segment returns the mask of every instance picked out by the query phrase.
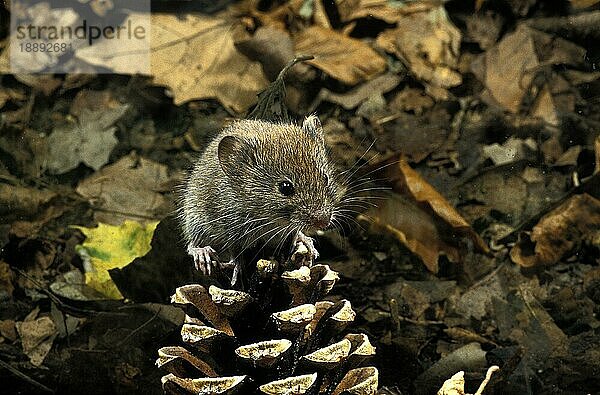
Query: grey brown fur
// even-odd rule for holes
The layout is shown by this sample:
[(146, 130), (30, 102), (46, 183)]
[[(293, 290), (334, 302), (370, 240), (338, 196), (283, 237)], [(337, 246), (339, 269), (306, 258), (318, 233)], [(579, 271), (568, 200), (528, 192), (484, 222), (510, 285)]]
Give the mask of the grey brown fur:
[[(188, 250), (194, 256), (198, 269), (198, 259), (212, 260), (216, 254), (221, 262), (234, 259), (247, 248), (266, 245), (272, 251), (284, 247), (284, 241), (295, 236), (301, 240), (311, 242), (301, 233), (312, 227), (322, 228), (330, 222), (343, 193), (343, 188), (339, 185), (332, 166), (328, 160), (321, 126), (317, 117), (309, 116), (301, 126), (253, 120), (243, 120), (235, 122), (219, 133), (196, 162), (185, 185), (180, 214)], [(292, 182), (295, 192), (292, 196), (283, 196), (279, 184), (284, 181)], [(213, 249), (202, 249), (209, 246)]]

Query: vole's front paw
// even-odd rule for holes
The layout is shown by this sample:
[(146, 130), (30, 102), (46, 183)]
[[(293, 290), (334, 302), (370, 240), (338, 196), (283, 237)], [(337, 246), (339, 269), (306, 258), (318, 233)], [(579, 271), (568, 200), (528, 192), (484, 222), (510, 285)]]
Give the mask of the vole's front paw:
[(216, 251), (212, 247), (208, 246), (202, 247), (193, 247), (192, 245), (188, 245), (188, 254), (192, 256), (194, 260), (194, 265), (196, 269), (200, 271), (205, 275), (210, 275), (214, 264), (218, 262), (216, 255)]
[(295, 240), (295, 244), (294, 251), (290, 260), (301, 266), (312, 266), (315, 260), (319, 257), (319, 253), (314, 245), (314, 239), (305, 235), (301, 232), (299, 232)]

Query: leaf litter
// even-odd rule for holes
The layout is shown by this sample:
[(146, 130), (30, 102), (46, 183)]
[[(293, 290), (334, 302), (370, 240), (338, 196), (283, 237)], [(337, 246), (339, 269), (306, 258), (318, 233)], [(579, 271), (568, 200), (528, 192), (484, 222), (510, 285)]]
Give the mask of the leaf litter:
[[(485, 393), (597, 393), (599, 273), (598, 210), (599, 128), (597, 48), (590, 44), (596, 37), (597, 1), (571, 1), (559, 9), (537, 0), (512, 1), (503, 6), (479, 0), (474, 5), (429, 1), (394, 2), (380, 1), (325, 2), (317, 1), (219, 3), (207, 14), (181, 11), (169, 4), (152, 14), (152, 68), (149, 76), (2, 75), (0, 81), (0, 286), (0, 342), (8, 369), (1, 372), (10, 392), (52, 387), (76, 393), (95, 387), (101, 392), (160, 393), (160, 374), (151, 362), (162, 340), (179, 336), (183, 312), (165, 305), (177, 286), (203, 281), (191, 269), (175, 224), (163, 219), (176, 205), (177, 194), (173, 189), (212, 133), (232, 117), (298, 118), (315, 111), (321, 118), (336, 165), (342, 170), (351, 169), (377, 188), (384, 184), (390, 195), (367, 194), (378, 207), (356, 216), (337, 233), (316, 234), (321, 259), (342, 278), (327, 299), (350, 299), (357, 316), (352, 328), (368, 334), (378, 353), (372, 363), (379, 370), (353, 370), (333, 392), (379, 385), (379, 393), (476, 393), (485, 374)], [(117, 226), (140, 231), (145, 245), (136, 252), (104, 247), (132, 239), (131, 233), (112, 231), (98, 237), (91, 229), (122, 229)], [(96, 62), (95, 54), (77, 49), (76, 71)], [(292, 59), (305, 55), (315, 58), (289, 67), (279, 84), (267, 86)], [(116, 258), (92, 264), (75, 252), (84, 248), (94, 250), (91, 255)], [(7, 72), (7, 46), (3, 43), (0, 65)], [(102, 300), (92, 284), (109, 296), (129, 300)], [(90, 5), (97, 15), (112, 11), (95, 3)], [(92, 377), (82, 370), (91, 366), (101, 373)], [(362, 219), (377, 223), (375, 232)], [(196, 326), (199, 317), (187, 317)]]

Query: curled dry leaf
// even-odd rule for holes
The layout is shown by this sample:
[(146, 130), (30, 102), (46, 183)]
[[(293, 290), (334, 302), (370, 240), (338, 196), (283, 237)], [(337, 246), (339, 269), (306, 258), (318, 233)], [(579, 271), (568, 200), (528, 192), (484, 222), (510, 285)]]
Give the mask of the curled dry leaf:
[[(393, 190), (399, 194), (392, 194), (390, 198), (378, 206), (370, 215), (375, 226), (388, 232), (394, 236), (412, 252), (421, 258), (427, 269), (434, 273), (438, 272), (438, 257), (443, 252), (451, 261), (456, 262), (460, 260), (460, 250), (447, 234), (459, 235), (470, 239), (476, 248), (481, 252), (488, 253), (489, 249), (483, 240), (449, 202), (402, 159), (395, 166), (387, 166), (386, 177), (393, 181)], [(388, 161), (389, 165), (395, 161)], [(441, 229), (440, 222), (444, 225)]]
[(184, 378), (180, 378), (172, 374), (161, 377), (161, 379), (163, 388), (166, 393), (180, 393), (179, 389), (185, 390), (192, 394), (231, 394), (238, 393), (244, 383), (247, 376), (240, 376), (194, 379)]
[(365, 367), (349, 370), (331, 395), (351, 394), (356, 395), (373, 395), (377, 393), (378, 383), (378, 370), (374, 367)]
[(151, 14), (152, 32), (152, 47), (151, 58), (154, 83), (169, 87), (177, 105), (190, 100), (216, 98), (226, 107), (240, 113), (255, 103), (257, 93), (266, 88), (268, 82), (259, 63), (251, 60), (239, 52), (235, 45), (236, 40), (244, 36), (243, 26), (224, 16), (179, 15)]
[(292, 342), (286, 339), (282, 339), (280, 340), (272, 340), (255, 343), (238, 347), (235, 352), (239, 357), (245, 360), (250, 361), (254, 364), (263, 367), (269, 367), (276, 363), (291, 346)]
[(272, 395), (299, 395), (307, 393), (314, 385), (317, 379), (317, 373), (291, 377), (280, 380), (270, 382), (259, 387), (260, 391), (265, 394)]
[(540, 219), (539, 223), (534, 226), (530, 236), (522, 234), (518, 243), (511, 249), (510, 256), (513, 261), (521, 266), (526, 267), (555, 264), (566, 254), (582, 243), (588, 243), (598, 247), (600, 242), (600, 201), (587, 194), (573, 196)]
[(318, 26), (312, 26), (294, 36), (296, 54), (310, 54), (316, 58), (307, 62), (311, 64), (337, 80), (349, 85), (355, 85), (361, 82), (369, 80), (382, 72), (386, 69), (386, 60), (365, 43), (359, 40), (345, 36), (338, 32)]

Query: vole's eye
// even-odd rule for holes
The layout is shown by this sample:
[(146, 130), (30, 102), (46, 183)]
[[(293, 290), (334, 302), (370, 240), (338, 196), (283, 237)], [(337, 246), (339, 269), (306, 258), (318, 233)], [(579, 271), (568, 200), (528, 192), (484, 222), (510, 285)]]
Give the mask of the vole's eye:
[(295, 190), (294, 186), (291, 181), (284, 180), (286, 181), (281, 181), (278, 185), (279, 192), (285, 196), (290, 196), (294, 194)]

